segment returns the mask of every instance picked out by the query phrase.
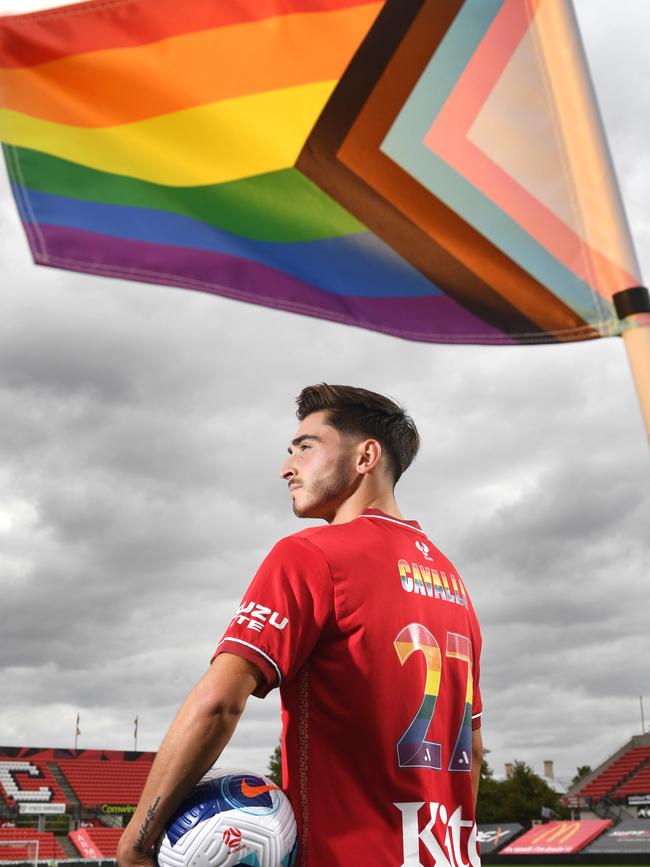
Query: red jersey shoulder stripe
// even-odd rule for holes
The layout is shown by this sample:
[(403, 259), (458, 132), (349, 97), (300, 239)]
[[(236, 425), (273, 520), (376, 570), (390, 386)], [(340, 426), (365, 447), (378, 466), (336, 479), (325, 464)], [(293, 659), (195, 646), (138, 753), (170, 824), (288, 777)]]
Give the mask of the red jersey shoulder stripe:
[(219, 648), (227, 641), (235, 642), (248, 647), (255, 651), (267, 660), (272, 665), (276, 672), (278, 677), (278, 685), (282, 684), (282, 675), (279, 667), (275, 661), (267, 654), (258, 647), (253, 644), (238, 638), (227, 636), (222, 639), (222, 640), (218, 646), (214, 656), (219, 652)]

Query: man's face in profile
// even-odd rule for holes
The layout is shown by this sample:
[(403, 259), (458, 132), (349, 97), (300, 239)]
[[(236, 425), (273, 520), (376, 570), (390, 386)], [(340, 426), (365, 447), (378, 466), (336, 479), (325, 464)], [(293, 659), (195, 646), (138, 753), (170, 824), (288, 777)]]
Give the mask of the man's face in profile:
[(358, 476), (354, 468), (354, 442), (349, 436), (343, 435), (326, 422), (328, 417), (326, 410), (309, 414), (301, 423), (289, 447), (289, 456), (280, 471), (281, 477), (287, 481), (292, 498), (294, 514), (299, 517), (320, 518), (330, 521), (340, 506), (354, 491)]

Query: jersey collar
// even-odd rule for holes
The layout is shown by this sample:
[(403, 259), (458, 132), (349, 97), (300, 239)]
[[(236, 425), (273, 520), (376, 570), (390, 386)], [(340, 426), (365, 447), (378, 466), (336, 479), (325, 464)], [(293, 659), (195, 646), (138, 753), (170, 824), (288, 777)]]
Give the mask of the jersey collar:
[(359, 517), (376, 518), (390, 522), (413, 530), (422, 533), (424, 532), (418, 522), (404, 519), (399, 519), (392, 516), (388, 515), (377, 509), (370, 508), (365, 510)]

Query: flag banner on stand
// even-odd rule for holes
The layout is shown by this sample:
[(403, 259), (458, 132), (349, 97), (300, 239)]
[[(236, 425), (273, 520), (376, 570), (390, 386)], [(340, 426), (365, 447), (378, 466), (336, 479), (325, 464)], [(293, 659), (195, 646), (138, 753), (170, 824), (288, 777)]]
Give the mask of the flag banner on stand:
[(69, 832), (69, 837), (80, 854), (83, 858), (96, 859), (100, 859), (104, 857), (98, 846), (94, 842), (86, 829), (80, 829), (78, 830)]
[(216, 5), (212, 0), (93, 0), (72, 6), (0, 19), (0, 135), (16, 201), (35, 262), (65, 269), (194, 289), (423, 341), (486, 344), (562, 342), (614, 335), (648, 321), (647, 313), (619, 322), (612, 294), (640, 285), (641, 280), (599, 117), (570, 0), (224, 0)]

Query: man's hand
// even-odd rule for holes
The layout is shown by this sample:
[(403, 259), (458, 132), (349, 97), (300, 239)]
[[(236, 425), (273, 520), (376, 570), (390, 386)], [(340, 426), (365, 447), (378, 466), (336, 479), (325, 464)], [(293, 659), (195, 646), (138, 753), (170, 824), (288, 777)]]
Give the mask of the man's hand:
[(152, 848), (144, 849), (145, 842), (149, 837), (149, 831), (157, 817), (157, 811), (159, 807), (160, 797), (158, 797), (155, 802), (147, 808), (144, 820), (140, 828), (137, 832), (137, 837), (134, 843), (130, 845), (129, 835), (125, 832), (119, 842), (117, 852), (118, 867), (152, 867), (155, 863), (152, 853)]
[[(146, 852), (140, 852), (137, 848), (137, 842), (131, 847), (125, 832), (119, 842), (116, 856), (118, 867), (154, 867), (155, 861), (151, 850)], [(155, 804), (148, 809), (155, 811)]]
[(193, 787), (214, 763), (233, 734), (249, 696), (261, 682), (262, 674), (251, 662), (232, 654), (224, 653), (218, 656), (208, 671), (193, 689), (181, 707), (164, 740), (154, 762), (137, 808), (118, 845), (117, 858), (119, 867), (153, 867), (152, 850), (166, 823)]

